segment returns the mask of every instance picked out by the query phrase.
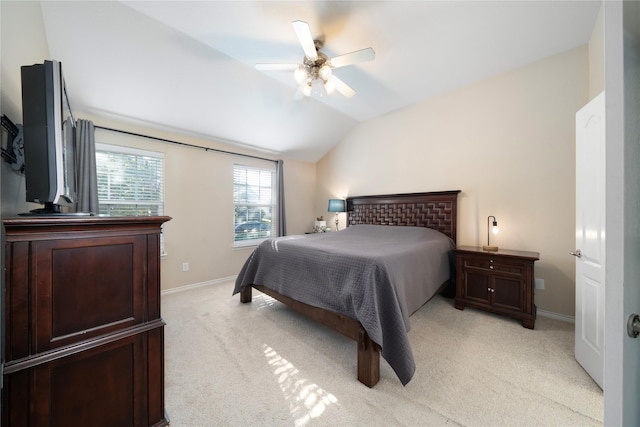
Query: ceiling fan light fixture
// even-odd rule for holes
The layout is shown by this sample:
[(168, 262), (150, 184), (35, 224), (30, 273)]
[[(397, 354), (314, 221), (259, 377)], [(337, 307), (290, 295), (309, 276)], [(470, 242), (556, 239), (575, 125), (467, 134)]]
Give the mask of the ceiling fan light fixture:
[(256, 69), (263, 70), (293, 70), (295, 80), (299, 88), (297, 93), (296, 98), (301, 94), (308, 97), (312, 96), (324, 98), (336, 91), (346, 98), (350, 98), (355, 95), (356, 91), (333, 74), (333, 69), (347, 66), (361, 62), (375, 60), (375, 53), (371, 47), (331, 58), (319, 50), (324, 46), (324, 39), (313, 39), (308, 23), (301, 21), (294, 21), (292, 24), (305, 54), (301, 65), (297, 64), (256, 64)]
[(326, 82), (327, 81), (328, 81), (332, 74), (332, 70), (330, 66), (328, 64), (324, 64), (319, 70), (318, 73), (319, 77)]
[(328, 95), (326, 90), (325, 87), (324, 81), (321, 79), (314, 79), (312, 82), (311, 91), (311, 95), (315, 97), (321, 98), (325, 98)]
[(301, 85), (306, 82), (309, 78), (310, 77), (308, 71), (302, 66), (297, 67), (294, 72), (294, 77), (296, 81), (299, 85)]
[(303, 95), (308, 97), (311, 96), (312, 90), (311, 84), (310, 82), (306, 82), (300, 86), (300, 91), (301, 91)]

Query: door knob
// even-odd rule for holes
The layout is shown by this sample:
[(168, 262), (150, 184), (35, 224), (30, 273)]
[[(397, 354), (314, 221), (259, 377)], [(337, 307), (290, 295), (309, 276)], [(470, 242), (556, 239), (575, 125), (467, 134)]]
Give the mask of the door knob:
[(580, 249), (576, 249), (575, 251), (568, 252), (572, 255), (578, 258), (580, 258), (582, 256), (581, 251)]
[(640, 333), (640, 315), (634, 313), (634, 314), (630, 315), (627, 325), (627, 331), (628, 335), (632, 338), (637, 338)]

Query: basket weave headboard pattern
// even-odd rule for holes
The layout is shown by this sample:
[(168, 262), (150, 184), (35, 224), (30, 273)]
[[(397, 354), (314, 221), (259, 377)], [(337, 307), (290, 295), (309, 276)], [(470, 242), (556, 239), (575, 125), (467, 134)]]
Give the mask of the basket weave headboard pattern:
[(415, 226), (431, 228), (441, 232), (457, 242), (457, 197), (460, 190), (450, 191), (370, 196), (352, 197), (347, 198), (347, 225), (364, 224), (388, 225), (401, 226)]

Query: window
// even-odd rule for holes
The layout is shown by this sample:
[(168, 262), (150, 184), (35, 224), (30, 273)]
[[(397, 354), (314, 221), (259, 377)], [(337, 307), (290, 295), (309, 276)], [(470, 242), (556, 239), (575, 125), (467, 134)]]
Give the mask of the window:
[(276, 235), (277, 212), (276, 205), (276, 174), (274, 169), (263, 169), (238, 165), (234, 165), (233, 178), (234, 220), (234, 246), (254, 245), (267, 238)]
[(164, 155), (160, 153), (102, 144), (96, 144), (96, 155), (99, 205), (99, 214), (117, 216), (163, 215), (163, 177)]
[[(160, 153), (104, 144), (96, 144), (96, 158), (99, 206), (99, 214), (114, 216), (133, 216), (164, 215), (164, 154)], [(164, 233), (160, 234), (160, 253), (165, 256)]]

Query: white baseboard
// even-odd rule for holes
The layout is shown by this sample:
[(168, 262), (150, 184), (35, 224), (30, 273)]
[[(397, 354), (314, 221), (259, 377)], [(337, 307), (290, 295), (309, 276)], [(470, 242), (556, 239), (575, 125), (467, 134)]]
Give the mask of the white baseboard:
[(556, 313), (548, 311), (538, 309), (537, 311), (537, 315), (562, 321), (575, 324), (575, 319), (574, 317)]
[(233, 276), (230, 276), (223, 278), (208, 281), (197, 283), (180, 286), (174, 288), (166, 289), (161, 291), (161, 295), (165, 295), (185, 291), (191, 289), (207, 286), (214, 285), (227, 282), (234, 282), (237, 277), (237, 275)]

